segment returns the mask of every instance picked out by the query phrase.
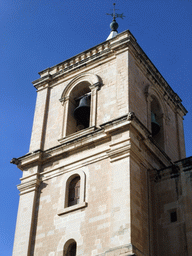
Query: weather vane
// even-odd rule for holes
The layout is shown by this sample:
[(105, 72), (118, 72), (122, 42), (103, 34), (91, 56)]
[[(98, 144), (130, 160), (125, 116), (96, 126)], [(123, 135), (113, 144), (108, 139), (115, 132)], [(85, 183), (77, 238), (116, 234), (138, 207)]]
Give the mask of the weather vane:
[(114, 4), (113, 13), (109, 14), (108, 12), (107, 15), (109, 15), (113, 17), (113, 20), (110, 25), (111, 31), (111, 32), (107, 39), (108, 40), (116, 36), (118, 32), (117, 30), (119, 26), (117, 22), (116, 23), (116, 18), (122, 18), (122, 20), (124, 16), (125, 17), (122, 12), (122, 14), (117, 14), (115, 11), (119, 9), (115, 9), (115, 2)]
[(122, 14), (118, 14), (114, 12), (119, 9), (115, 9), (115, 3), (113, 3), (114, 7), (113, 9), (113, 13), (109, 14), (109, 13), (106, 14), (112, 16), (114, 21), (115, 21), (116, 18), (122, 18), (122, 20), (124, 16), (125, 17), (122, 12)]

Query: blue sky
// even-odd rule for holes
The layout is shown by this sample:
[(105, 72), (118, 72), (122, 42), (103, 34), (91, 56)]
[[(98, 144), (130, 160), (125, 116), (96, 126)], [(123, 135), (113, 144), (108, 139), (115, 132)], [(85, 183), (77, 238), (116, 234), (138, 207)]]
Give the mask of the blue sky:
[[(113, 1), (109, 0), (31, 0), (0, 0), (0, 99), (1, 140), (0, 144), (1, 170), (0, 191), (1, 195), (0, 232), (0, 256), (8, 256), (12, 254), (12, 250), (19, 197), (19, 193), (15, 185), (20, 184), (21, 171), (9, 163), (13, 157), (20, 157), (28, 152), (36, 97), (36, 91), (31, 82), (39, 78), (38, 72), (54, 65), (106, 40), (110, 32), (109, 25), (112, 17), (105, 15), (113, 10)], [(184, 125), (187, 157), (192, 155), (192, 137), (191, 133), (192, 121), (192, 76), (191, 72), (192, 64), (192, 0), (116, 0), (116, 7), (119, 13), (123, 12), (126, 17), (122, 20), (118, 18), (119, 32), (129, 29), (135, 37), (142, 48), (172, 88), (183, 100), (183, 104), (189, 112), (184, 119)]]

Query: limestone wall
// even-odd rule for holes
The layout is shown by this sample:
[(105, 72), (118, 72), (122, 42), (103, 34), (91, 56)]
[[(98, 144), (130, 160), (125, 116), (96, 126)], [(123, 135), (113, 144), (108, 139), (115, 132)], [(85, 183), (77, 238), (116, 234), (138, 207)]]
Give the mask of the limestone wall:
[[(29, 154), (17, 159), (18, 167), (24, 172), (19, 187), (21, 195), (16, 233), (14, 255), (55, 256), (63, 256), (64, 245), (72, 238), (77, 242), (77, 256), (101, 256), (130, 255), (134, 253), (138, 256), (152, 255), (158, 251), (166, 255), (162, 244), (167, 241), (161, 240), (162, 236), (171, 238), (172, 234), (184, 234), (184, 221), (167, 229), (168, 218), (163, 209), (174, 202), (180, 191), (174, 189), (178, 184), (174, 178), (155, 185), (148, 180), (154, 169), (160, 169), (170, 165), (172, 161), (185, 156), (182, 118), (185, 111), (179, 99), (155, 68), (139, 46), (129, 31), (125, 31), (116, 37), (47, 70), (40, 72), (41, 78), (34, 82), (37, 92), (37, 100)], [(91, 90), (91, 115), (90, 120), (91, 126), (76, 132), (70, 128), (66, 129), (69, 114), (73, 111), (75, 98), (70, 98), (70, 94), (77, 85), (79, 92), (85, 81), (86, 93)], [(65, 201), (68, 176), (80, 173), (81, 181), (80, 203), (66, 208)], [(159, 137), (151, 138), (151, 102), (156, 98), (162, 110), (160, 117), (162, 130)], [(188, 222), (187, 239), (191, 239), (191, 215), (187, 203), (183, 203), (186, 208), (184, 215)], [(183, 255), (183, 241), (176, 249)], [(187, 194), (190, 190), (190, 183), (188, 177), (186, 189)], [(187, 196), (182, 198), (183, 202), (190, 200)], [(74, 124), (72, 117), (69, 124)], [(183, 176), (183, 184), (187, 180)], [(178, 219), (181, 216), (178, 210)]]
[[(191, 201), (192, 193), (192, 184), (191, 179), (192, 169), (191, 171), (192, 166), (189, 158), (181, 162), (177, 162), (175, 166), (160, 171), (157, 178), (153, 184), (153, 191), (154, 195), (153, 200), (153, 216), (154, 230), (153, 234), (155, 253), (160, 256), (164, 254), (172, 256), (173, 255), (190, 255), (192, 252), (191, 231), (192, 223), (191, 219), (192, 215), (192, 205)], [(185, 166), (185, 161), (187, 164), (187, 160), (189, 164)]]
[(129, 53), (128, 61), (129, 79), (129, 108), (131, 112), (133, 111), (142, 123), (151, 131), (151, 109), (150, 105), (153, 95), (156, 97), (160, 104), (162, 109), (162, 117), (163, 119), (161, 129), (163, 129), (163, 137), (164, 142), (163, 145), (160, 143), (158, 143), (161, 147), (171, 159), (172, 161), (176, 161), (182, 157), (185, 157), (185, 147), (183, 135), (183, 121), (181, 115), (181, 113), (169, 99), (165, 97), (165, 91), (156, 83), (152, 80), (151, 76), (144, 71), (143, 68), (133, 56)]
[(130, 194), (128, 160), (127, 158), (117, 162), (110, 163), (108, 159), (82, 167), (77, 170), (84, 171), (86, 178), (85, 199), (87, 207), (63, 214), (58, 216), (58, 205), (62, 193), (64, 176), (69, 173), (64, 171), (59, 175), (54, 177), (54, 171), (53, 169), (51, 177), (44, 178), (40, 187), (36, 207), (36, 213), (33, 234), (33, 242), (31, 254), (36, 256), (41, 255), (63, 255), (63, 248), (66, 241), (72, 238), (76, 240), (78, 247), (77, 255), (87, 256), (100, 254), (114, 247), (122, 246), (130, 242)]

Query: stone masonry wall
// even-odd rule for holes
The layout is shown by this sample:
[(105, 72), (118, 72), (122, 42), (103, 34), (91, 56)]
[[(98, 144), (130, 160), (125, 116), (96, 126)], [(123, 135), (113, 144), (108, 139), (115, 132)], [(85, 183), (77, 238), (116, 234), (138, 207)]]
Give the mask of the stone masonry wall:
[[(91, 66), (84, 68), (72, 75), (66, 78), (65, 77), (57, 82), (55, 84), (50, 90), (48, 101), (47, 119), (46, 119), (43, 132), (45, 140), (44, 141), (44, 150), (55, 146), (59, 144), (58, 140), (60, 135), (62, 123), (63, 113), (63, 106), (59, 100), (64, 89), (67, 85), (73, 78), (79, 74), (86, 72), (91, 72), (91, 73), (99, 76), (102, 80), (102, 84), (101, 88), (98, 92), (97, 110), (97, 114), (96, 127), (104, 123), (119, 117), (128, 113), (128, 79), (127, 72), (128, 74), (127, 63), (127, 52), (123, 52), (116, 56), (114, 56), (107, 61), (105, 61), (100, 65)], [(40, 94), (37, 98), (37, 105), (36, 109), (30, 150), (36, 150), (39, 146), (39, 139), (40, 135), (35, 135), (40, 133), (39, 128), (43, 126), (42, 124), (43, 120), (42, 116), (45, 102), (45, 97), (39, 97), (42, 95), (46, 95), (45, 90), (43, 90), (37, 93)]]
[[(151, 118), (151, 114), (147, 106), (146, 93), (148, 87), (152, 87), (151, 91), (154, 90), (159, 97), (158, 99), (163, 107), (164, 129), (164, 149), (166, 153), (171, 159), (173, 161), (180, 159), (180, 151), (183, 158), (185, 155), (185, 148), (182, 130), (182, 118), (179, 116), (176, 120), (176, 113), (175, 106), (168, 101), (164, 97), (164, 92), (155, 84), (149, 80), (143, 72), (141, 68), (139, 68), (138, 64), (131, 54), (129, 54), (129, 63), (128, 67), (129, 71), (129, 103), (130, 101), (129, 107), (131, 112), (135, 112), (136, 115), (143, 124), (151, 131), (150, 122)], [(177, 129), (177, 124), (178, 126), (178, 132)]]
[(130, 242), (130, 194), (128, 161), (126, 158), (118, 162), (110, 163), (107, 159), (78, 169), (84, 171), (86, 176), (86, 181), (85, 200), (89, 206), (84, 208), (58, 216), (57, 213), (58, 203), (62, 188), (62, 182), (65, 172), (59, 176), (45, 179), (41, 184), (36, 207), (36, 220), (34, 224), (33, 239), (33, 244), (31, 254), (36, 256), (51, 255), (62, 255), (64, 243), (71, 238), (75, 239), (78, 245), (77, 255), (87, 256), (100, 254), (114, 247), (121, 246)]

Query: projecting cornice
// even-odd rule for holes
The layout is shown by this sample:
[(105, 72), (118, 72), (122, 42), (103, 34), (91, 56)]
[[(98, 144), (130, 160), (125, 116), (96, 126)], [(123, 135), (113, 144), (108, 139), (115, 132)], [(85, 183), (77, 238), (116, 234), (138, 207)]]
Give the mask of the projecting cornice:
[(162, 169), (158, 170), (154, 170), (154, 171), (151, 176), (151, 180), (152, 180), (158, 183), (159, 182), (169, 179), (177, 178), (181, 176), (183, 172), (191, 172), (192, 170), (192, 157), (187, 157), (189, 158), (182, 159), (173, 163), (172, 165)]
[(114, 133), (120, 133), (123, 131), (134, 130), (139, 136), (141, 142), (145, 147), (149, 149), (152, 154), (157, 158), (163, 167), (165, 162), (169, 166), (171, 162), (170, 159), (162, 149), (158, 147), (151, 137), (151, 134), (145, 126), (138, 119), (132, 111), (126, 115), (120, 117), (103, 124), (98, 127), (90, 127), (68, 136), (64, 138), (59, 141), (61, 144), (58, 145), (45, 151), (37, 150), (33, 152), (16, 159), (17, 158), (12, 159), (12, 163), (17, 165), (20, 170), (25, 170), (27, 166), (42, 165), (46, 161), (51, 161), (55, 159), (68, 157), (69, 153), (71, 155), (78, 151), (83, 151), (87, 147), (91, 145), (105, 144), (106, 145), (103, 149), (103, 153), (105, 153), (105, 158), (109, 157), (111, 161), (115, 161), (121, 158), (128, 156), (131, 152), (135, 152), (135, 148), (139, 146), (134, 146), (134, 143), (131, 137), (126, 137), (126, 143), (123, 141), (113, 144), (111, 144), (111, 139)]

